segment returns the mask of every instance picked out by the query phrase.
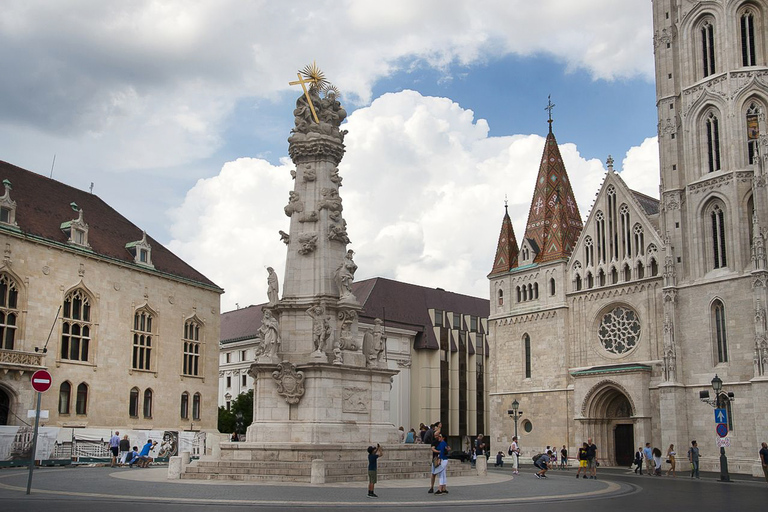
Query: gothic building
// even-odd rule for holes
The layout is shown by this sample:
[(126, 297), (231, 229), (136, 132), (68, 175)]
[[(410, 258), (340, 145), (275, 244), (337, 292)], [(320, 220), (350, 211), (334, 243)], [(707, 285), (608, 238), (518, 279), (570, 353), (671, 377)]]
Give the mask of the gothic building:
[(768, 411), (768, 351), (765, 310), (768, 299), (765, 241), (768, 231), (766, 108), (768, 104), (768, 1), (725, 0), (721, 1), (653, 0), (653, 13), (661, 184), (661, 201), (628, 189), (609, 157), (606, 176), (583, 226), (550, 128), (525, 231), (519, 249), (509, 216), (505, 215), (490, 281), (492, 304), (489, 326), (493, 357), (490, 381), (492, 438), (507, 443), (515, 428), (506, 414), (513, 400), (520, 402), (522, 446), (534, 452), (554, 443), (574, 448), (591, 436), (599, 447), (598, 458), (606, 464), (629, 464), (636, 446), (649, 442), (665, 451), (671, 443), (683, 455), (694, 438), (701, 448), (703, 470), (720, 467), (713, 409), (699, 399), (717, 373), (735, 400), (727, 403), (730, 470), (749, 473), (759, 471), (756, 453), (764, 437)]

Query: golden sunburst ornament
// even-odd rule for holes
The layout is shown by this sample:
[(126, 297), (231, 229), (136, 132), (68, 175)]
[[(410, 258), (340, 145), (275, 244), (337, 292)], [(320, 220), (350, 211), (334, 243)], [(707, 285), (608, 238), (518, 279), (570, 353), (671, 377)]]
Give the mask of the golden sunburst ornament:
[(308, 81), (312, 82), (314, 87), (318, 90), (323, 90), (330, 84), (323, 73), (316, 64), (313, 60), (313, 63), (304, 67), (300, 72), (304, 77)]

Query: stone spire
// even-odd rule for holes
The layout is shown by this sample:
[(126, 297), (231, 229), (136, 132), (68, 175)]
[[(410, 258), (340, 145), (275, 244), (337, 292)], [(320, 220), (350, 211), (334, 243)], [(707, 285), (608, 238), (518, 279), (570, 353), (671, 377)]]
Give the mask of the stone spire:
[(493, 268), (490, 275), (505, 273), (517, 265), (517, 259), (519, 250), (515, 235), (514, 230), (508, 211), (507, 201), (505, 199), (505, 213), (502, 221), (502, 225), (497, 247)]
[(540, 250), (533, 262), (540, 263), (568, 257), (575, 245), (583, 225), (570, 183), (550, 122), (550, 130), (547, 136), (527, 222), (524, 238), (532, 240)]

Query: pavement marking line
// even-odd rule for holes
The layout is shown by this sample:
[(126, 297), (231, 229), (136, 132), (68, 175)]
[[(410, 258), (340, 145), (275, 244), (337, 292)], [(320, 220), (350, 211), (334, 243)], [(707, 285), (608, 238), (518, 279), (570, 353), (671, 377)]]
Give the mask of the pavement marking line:
[[(354, 501), (319, 502), (315, 499), (311, 501), (259, 500), (233, 500), (219, 499), (146, 496), (134, 496), (68, 491), (58, 491), (35, 489), (33, 494), (90, 498), (99, 498), (112, 500), (129, 499), (134, 501), (153, 502), (208, 504), (287, 506), (300, 507), (323, 505), (323, 506), (340, 507), (358, 506), (362, 503), (366, 503), (366, 508), (399, 506), (406, 507), (434, 505), (437, 501), (448, 505), (466, 505), (465, 501), (448, 499), (399, 502), (385, 501), (376, 502)], [(520, 497), (498, 498), (474, 500), (472, 504), (510, 504), (536, 501), (541, 503), (543, 497), (545, 502), (572, 499), (601, 497), (616, 493), (623, 487), (619, 484), (605, 481), (600, 481), (606, 488), (599, 490), (569, 494)], [(26, 492), (26, 488), (0, 483), (0, 488), (15, 491)]]

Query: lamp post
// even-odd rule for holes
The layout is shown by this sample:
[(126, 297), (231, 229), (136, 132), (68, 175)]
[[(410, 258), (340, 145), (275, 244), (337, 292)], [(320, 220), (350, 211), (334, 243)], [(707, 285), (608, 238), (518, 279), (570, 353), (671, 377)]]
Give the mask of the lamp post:
[(522, 415), (524, 411), (519, 410), (519, 402), (515, 399), (511, 405), (512, 409), (509, 409), (508, 412), (509, 416), (514, 420), (514, 428), (515, 426), (514, 434), (516, 438), (518, 435), (518, 420)]
[[(716, 409), (724, 409), (734, 398), (734, 393), (723, 391), (722, 387), (723, 381), (716, 374), (710, 383), (714, 392), (714, 398), (709, 398), (709, 390), (700, 391), (700, 400)], [(725, 452), (725, 446), (720, 446), (720, 477), (719, 481), (724, 482), (730, 482), (727, 458)]]

